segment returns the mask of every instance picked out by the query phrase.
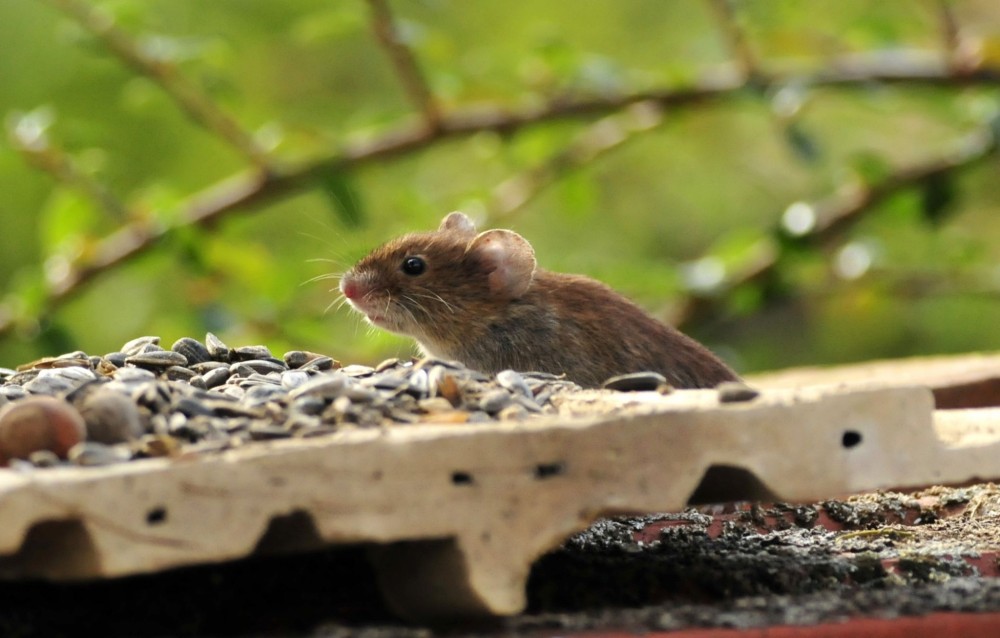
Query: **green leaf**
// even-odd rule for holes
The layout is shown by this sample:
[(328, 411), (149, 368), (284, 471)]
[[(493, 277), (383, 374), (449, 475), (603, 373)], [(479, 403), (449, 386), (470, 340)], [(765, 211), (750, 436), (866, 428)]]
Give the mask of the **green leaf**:
[(812, 135), (806, 132), (798, 122), (790, 122), (784, 128), (785, 139), (797, 157), (806, 162), (810, 163), (814, 163), (821, 159), (822, 153), (819, 144)]
[(540, 127), (519, 132), (513, 139), (506, 149), (506, 156), (519, 168), (531, 167), (548, 161), (553, 155), (566, 147), (579, 130), (557, 124)]
[(627, 88), (625, 80), (625, 73), (621, 66), (614, 60), (604, 56), (591, 54), (584, 57), (577, 70), (578, 82), (584, 90), (599, 94), (612, 95), (624, 92)]
[(33, 337), (42, 347), (45, 352), (60, 353), (74, 351), (79, 345), (74, 337), (73, 332), (61, 323), (50, 319), (43, 319), (40, 325), (40, 331)]
[(355, 34), (363, 30), (366, 25), (365, 18), (365, 12), (355, 3), (334, 3), (321, 10), (305, 15), (292, 25), (291, 34), (293, 41), (307, 45), (348, 36)]
[(892, 168), (888, 161), (881, 155), (877, 153), (869, 151), (863, 151), (853, 155), (850, 160), (850, 166), (862, 181), (869, 186), (876, 184), (885, 180), (892, 173)]
[(39, 236), (44, 254), (67, 254), (71, 255), (80, 251), (88, 238), (93, 236), (103, 217), (90, 200), (85, 197), (65, 188), (57, 188), (40, 213)]
[(356, 228), (364, 225), (366, 216), (360, 194), (351, 182), (347, 174), (340, 171), (332, 171), (319, 177), (317, 181), (321, 191), (332, 203), (342, 223), (351, 228)]
[(921, 221), (923, 204), (922, 202), (923, 196), (922, 192), (916, 189), (907, 189), (889, 195), (881, 203), (878, 208), (878, 218), (889, 224), (900, 228), (903, 227), (914, 228), (918, 227)]
[(172, 231), (166, 234), (162, 244), (175, 256), (178, 262), (190, 270), (193, 275), (206, 275), (212, 272), (212, 265), (206, 254), (210, 246), (202, 229), (192, 225), (179, 225), (174, 227)]
[(558, 183), (558, 191), (564, 208), (564, 212), (568, 218), (578, 220), (587, 216), (588, 212), (592, 210), (599, 198), (600, 192), (598, 180), (594, 178), (590, 171), (580, 171), (562, 177)]
[(764, 304), (765, 291), (761, 285), (753, 284), (745, 284), (734, 288), (728, 294), (725, 301), (726, 308), (731, 313), (737, 316), (744, 317), (748, 316), (759, 310)]
[(201, 249), (199, 257), (199, 266), (209, 272), (224, 273), (227, 278), (244, 288), (260, 292), (268, 290), (274, 279), (274, 259), (265, 243), (249, 241), (233, 242), (220, 237), (206, 237), (206, 245)]
[(956, 197), (956, 191), (951, 176), (947, 173), (937, 173), (931, 175), (921, 183), (921, 209), (925, 220), (933, 225), (939, 225), (948, 214), (953, 210)]
[(41, 317), (46, 306), (47, 300), (47, 290), (41, 265), (33, 264), (22, 267), (15, 271), (6, 286), (6, 293), (0, 301), (3, 311), (11, 314), (17, 324), (31, 323)]

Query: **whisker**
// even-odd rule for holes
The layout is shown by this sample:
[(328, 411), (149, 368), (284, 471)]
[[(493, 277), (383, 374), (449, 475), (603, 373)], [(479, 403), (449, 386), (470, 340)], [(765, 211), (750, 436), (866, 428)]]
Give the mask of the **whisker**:
[(328, 280), (332, 280), (334, 279), (339, 280), (343, 275), (339, 273), (324, 273), (308, 279), (299, 284), (304, 285), (314, 283), (319, 281)]
[(319, 228), (319, 232), (308, 232), (304, 230), (298, 230), (296, 234), (310, 241), (309, 245), (315, 246), (325, 254), (330, 254), (338, 258), (343, 258), (348, 252), (348, 244), (354, 242), (346, 242), (341, 229), (331, 224), (328, 219), (314, 219), (312, 215), (308, 215), (308, 221), (313, 223)]
[(306, 263), (326, 263), (336, 265), (341, 265), (342, 261), (338, 259), (326, 258), (320, 257), (315, 258), (305, 259)]
[(338, 311), (343, 308), (343, 306), (349, 302), (349, 299), (340, 291), (339, 286), (328, 290), (328, 292), (335, 293), (333, 300), (324, 308), (323, 315), (327, 315), (331, 310)]
[(404, 310), (409, 316), (415, 325), (419, 325), (419, 323), (416, 317), (410, 308), (403, 306), (402, 306)]
[[(410, 294), (406, 294), (403, 298), (410, 303), (419, 308), (422, 313), (427, 316), (430, 316), (430, 314), (426, 307), (416, 299)], [(416, 319), (411, 310), (410, 314), (416, 321)]]
[(331, 310), (331, 309), (338, 310), (342, 307), (344, 302), (346, 301), (346, 297), (342, 297), (338, 298), (335, 298), (324, 308), (323, 315), (327, 315)]
[(444, 300), (439, 294), (428, 291), (426, 291), (430, 294), (424, 294), (410, 293), (423, 298), (428, 299), (440, 302), (442, 304), (453, 314), (457, 311), (456, 307)]

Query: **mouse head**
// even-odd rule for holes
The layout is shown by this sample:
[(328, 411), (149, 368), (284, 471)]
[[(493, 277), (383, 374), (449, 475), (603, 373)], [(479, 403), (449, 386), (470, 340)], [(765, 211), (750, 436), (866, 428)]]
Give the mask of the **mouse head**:
[(381, 328), (415, 337), (425, 344), (458, 338), (467, 327), (487, 321), (496, 310), (524, 295), (531, 285), (536, 267), (534, 251), (525, 239), (513, 231), (498, 229), (478, 233), (472, 221), (464, 213), (454, 212), (446, 215), (436, 231), (406, 235), (379, 247), (352, 267), (341, 279), (340, 289), (352, 307), (366, 315), (369, 322)]

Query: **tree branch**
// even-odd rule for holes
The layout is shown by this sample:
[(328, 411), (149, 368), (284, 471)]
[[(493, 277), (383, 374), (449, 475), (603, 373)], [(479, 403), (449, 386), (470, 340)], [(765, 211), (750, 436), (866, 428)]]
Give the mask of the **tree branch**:
[(195, 122), (226, 141), (257, 167), (263, 170), (268, 170), (268, 157), (264, 150), (259, 147), (252, 135), (241, 128), (239, 124), (225, 113), (195, 85), (179, 73), (175, 65), (150, 55), (126, 33), (117, 27), (110, 16), (82, 0), (47, 0), (53, 5), (103, 42), (108, 49), (126, 64), (153, 81)]
[[(864, 218), (865, 214), (881, 203), (898, 193), (936, 178), (968, 170), (996, 157), (1000, 148), (995, 132), (989, 128), (967, 138), (952, 151), (944, 156), (898, 169), (875, 183), (868, 185), (858, 182), (826, 198), (811, 203), (797, 202), (789, 206), (779, 225), (772, 232), (777, 246), (783, 246), (782, 238), (788, 238), (817, 247), (830, 247), (839, 243), (846, 232)], [(767, 281), (774, 273), (783, 256), (783, 251), (779, 248), (765, 254), (750, 267), (725, 281), (712, 296), (689, 296), (677, 314), (676, 323), (681, 326), (694, 323), (716, 312), (720, 293), (743, 286)]]
[(377, 38), (392, 62), (398, 76), (416, 109), (420, 112), (428, 128), (435, 129), (439, 126), (441, 117), (439, 107), (412, 51), (403, 41), (387, 0), (368, 0), (372, 15), (372, 26)]
[(707, 0), (721, 31), (731, 57), (739, 67), (742, 77), (746, 80), (751, 80), (758, 76), (761, 72), (757, 59), (751, 48), (743, 30), (740, 26), (732, 0)]
[(878, 182), (868, 186), (858, 184), (842, 193), (810, 205), (815, 212), (816, 224), (808, 232), (795, 234), (803, 240), (817, 245), (829, 245), (837, 240), (861, 218), (864, 212), (899, 192), (932, 179), (962, 170), (967, 170), (994, 156), (998, 149), (996, 136), (992, 130), (984, 130), (965, 139), (956, 149), (942, 157), (933, 159), (923, 163), (901, 168)]
[(957, 73), (963, 72), (969, 65), (971, 61), (965, 48), (961, 28), (952, 8), (950, 0), (936, 0), (938, 18), (945, 58), (951, 70)]
[[(133, 223), (99, 241), (87, 261), (71, 264), (63, 279), (49, 284), (44, 311), (50, 312), (102, 273), (143, 253), (181, 226), (209, 227), (235, 212), (256, 208), (274, 200), (312, 187), (320, 176), (332, 172), (353, 170), (372, 162), (383, 161), (416, 152), (444, 139), (466, 136), (485, 131), (507, 134), (552, 121), (598, 117), (641, 103), (659, 107), (666, 111), (725, 101), (746, 88), (748, 80), (723, 73), (687, 88), (670, 88), (609, 96), (555, 99), (542, 105), (517, 109), (489, 108), (462, 110), (441, 114), (437, 128), (428, 128), (423, 122), (399, 127), (378, 137), (305, 164), (265, 171), (255, 170), (232, 176), (191, 197), (172, 226), (161, 226)], [(1000, 68), (976, 67), (957, 75), (941, 64), (928, 64), (925, 56), (911, 59), (895, 57), (890, 59), (852, 57), (815, 76), (805, 78), (757, 77), (755, 86), (775, 89), (791, 79), (811, 88), (866, 89), (877, 83), (952, 88), (960, 86), (1000, 84)], [(0, 315), (0, 336), (14, 327), (15, 319)], [(78, 0), (49, 0), (78, 7)]]
[(491, 202), (487, 206), (486, 226), (493, 225), (499, 218), (506, 217), (521, 209), (547, 188), (567, 174), (593, 162), (597, 158), (625, 144), (640, 134), (656, 127), (663, 122), (662, 108), (654, 102), (639, 102), (618, 113), (602, 118), (579, 133), (573, 141), (543, 162), (503, 181), (493, 190)]
[(38, 114), (29, 114), (13, 118), (9, 130), (13, 146), (19, 150), (29, 163), (50, 174), (57, 182), (61, 182), (78, 191), (91, 200), (113, 220), (122, 223), (127, 217), (127, 208), (110, 190), (79, 167), (72, 157), (62, 148), (52, 143), (42, 125), (36, 121)]

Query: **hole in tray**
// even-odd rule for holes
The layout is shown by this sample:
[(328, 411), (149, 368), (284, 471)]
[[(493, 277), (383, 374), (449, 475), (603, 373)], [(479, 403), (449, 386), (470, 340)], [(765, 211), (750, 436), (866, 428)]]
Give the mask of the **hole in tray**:
[(862, 436), (860, 432), (849, 430), (843, 433), (842, 438), (842, 444), (844, 448), (849, 449), (859, 445), (862, 441)]
[(308, 511), (297, 509), (287, 514), (273, 516), (268, 523), (267, 527), (258, 540), (253, 553), (260, 555), (276, 554), (305, 551), (317, 549), (323, 546), (324, 542), (317, 529), (312, 516)]
[(555, 462), (551, 463), (544, 463), (536, 465), (534, 471), (535, 479), (542, 480), (554, 477), (562, 474), (565, 470), (565, 466), (563, 462)]
[(156, 525), (165, 522), (167, 517), (167, 511), (165, 507), (156, 507), (149, 510), (146, 515), (146, 521), (148, 525)]
[(697, 487), (688, 499), (688, 504), (712, 504), (746, 500), (755, 501), (773, 501), (779, 499), (772, 490), (752, 472), (742, 467), (718, 464), (710, 466), (706, 471)]
[(456, 471), (452, 473), (451, 478), (452, 483), (457, 486), (473, 485), (473, 477), (471, 473), (462, 471)]
[(80, 520), (48, 520), (34, 523), (27, 532), (21, 546), (15, 554), (0, 556), (0, 571), (9, 574), (17, 574), (44, 579), (91, 578), (101, 574), (101, 562), (90, 534)]

